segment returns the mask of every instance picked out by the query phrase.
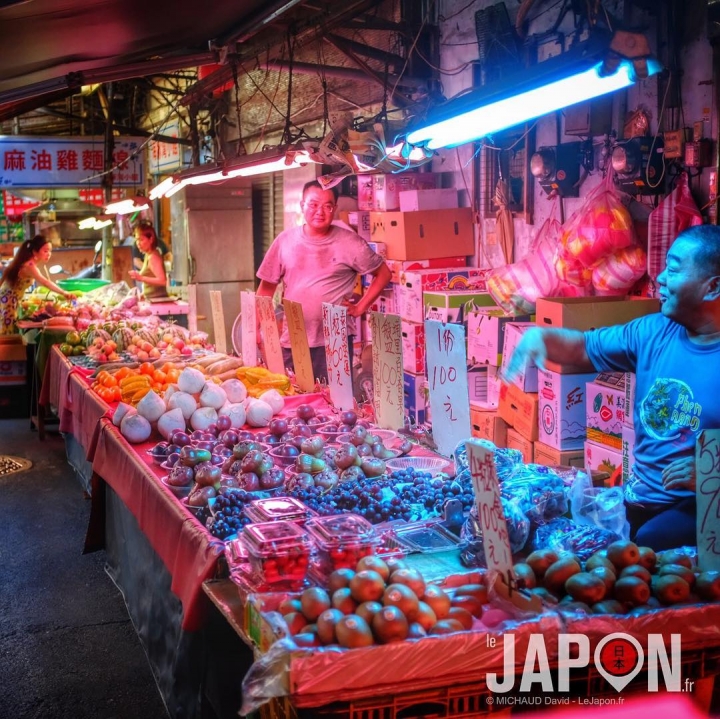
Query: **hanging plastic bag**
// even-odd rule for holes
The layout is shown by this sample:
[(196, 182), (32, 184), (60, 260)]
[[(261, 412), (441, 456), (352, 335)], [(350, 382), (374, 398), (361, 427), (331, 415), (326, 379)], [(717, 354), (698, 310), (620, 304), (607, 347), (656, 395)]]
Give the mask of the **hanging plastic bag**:
[(675, 187), (670, 194), (666, 196), (650, 214), (648, 221), (648, 239), (647, 270), (651, 280), (656, 281), (659, 274), (664, 270), (667, 252), (678, 235), (687, 228), (702, 224), (702, 217), (690, 193), (687, 174), (683, 172), (679, 176)]
[(628, 539), (630, 528), (626, 518), (623, 489), (619, 487), (606, 488), (593, 486), (590, 477), (584, 473), (579, 472), (569, 491), (572, 518), (577, 524), (595, 526), (614, 533), (624, 539)]
[(633, 246), (624, 248), (604, 258), (592, 268), (592, 282), (596, 295), (626, 295), (637, 281), (645, 274), (647, 257), (643, 248), (637, 244)]

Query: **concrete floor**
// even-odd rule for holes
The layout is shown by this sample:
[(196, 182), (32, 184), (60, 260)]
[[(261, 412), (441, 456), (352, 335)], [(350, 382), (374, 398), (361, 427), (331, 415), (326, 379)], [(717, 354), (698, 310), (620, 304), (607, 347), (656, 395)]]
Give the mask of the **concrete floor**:
[(144, 653), (130, 621), (121, 595), (104, 571), (104, 552), (81, 555), (90, 507), (66, 459), (64, 443), (60, 435), (50, 432), (42, 443), (24, 420), (0, 420), (0, 453), (23, 457), (33, 461), (32, 469), (0, 478), (0, 719), (163, 719), (167, 715)]

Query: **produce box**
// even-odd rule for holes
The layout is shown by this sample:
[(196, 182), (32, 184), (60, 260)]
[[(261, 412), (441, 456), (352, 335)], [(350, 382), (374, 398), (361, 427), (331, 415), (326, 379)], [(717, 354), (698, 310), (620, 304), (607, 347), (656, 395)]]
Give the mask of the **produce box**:
[(525, 393), (513, 384), (503, 384), (500, 392), (499, 411), (501, 417), (512, 427), (530, 441), (536, 441), (538, 437), (538, 393)]
[(396, 283), (400, 283), (403, 276), (406, 272), (427, 269), (467, 267), (467, 260), (466, 256), (458, 256), (456, 257), (446, 257), (417, 260), (404, 261), (396, 260), (386, 260), (386, 263), (391, 272), (391, 282)]
[(401, 190), (399, 193), (399, 211), (406, 212), (432, 210), (458, 208), (458, 191), (454, 188), (443, 188), (441, 189), (423, 189)]
[(466, 322), (469, 314), (469, 308), (481, 306), (495, 306), (494, 300), (490, 294), (476, 291), (467, 291), (463, 290), (457, 291), (449, 291), (423, 292), (423, 301), (425, 308), (425, 319), (440, 321), (446, 323), (451, 322), (455, 323)]
[(619, 479), (622, 469), (622, 451), (603, 444), (599, 444), (587, 440), (584, 444), (584, 463), (586, 471), (589, 474), (595, 471), (609, 474), (611, 479), (607, 483), (608, 487), (613, 485), (613, 475), (617, 474)]
[(532, 319), (530, 315), (515, 316), (506, 314), (502, 308), (488, 308), (480, 307), (470, 312), (468, 316), (468, 360), (479, 364), (486, 363), (499, 367), (502, 363), (502, 359), (506, 324), (511, 323), (525, 322), (530, 323)]
[(397, 293), (394, 286), (392, 287), (386, 287), (371, 306), (369, 311), (374, 312), (379, 312), (383, 314), (397, 314)]
[(417, 189), (425, 190), (437, 188), (440, 178), (435, 173), (415, 173), (410, 172), (394, 174), (375, 174), (373, 185), (373, 209), (382, 212), (400, 210), (400, 192)]
[(585, 460), (584, 447), (577, 450), (570, 450), (562, 451), (549, 446), (539, 441), (534, 443), (534, 462), (546, 466), (572, 466), (582, 468), (585, 466)]
[(516, 449), (522, 453), (523, 461), (526, 464), (534, 462), (534, 443), (522, 435), (517, 431), (511, 427), (507, 429), (506, 442), (506, 447), (509, 449)]
[(374, 205), (374, 196), (373, 192), (374, 180), (375, 175), (371, 174), (357, 174), (358, 192), (358, 211), (372, 211), (376, 209)]
[(619, 372), (604, 372), (597, 375), (594, 381), (587, 383), (586, 392), (586, 412), (587, 440), (601, 444), (606, 444), (618, 450), (622, 449), (622, 428), (625, 417), (625, 373)]
[(481, 406), (479, 406), (475, 403), (471, 403), (470, 408), (471, 430), (472, 436), (477, 438), (486, 439), (492, 442), (498, 447), (505, 447), (506, 443), (508, 424), (500, 417), (499, 412), (488, 410)]
[[(535, 325), (530, 322), (512, 322), (505, 324), (505, 334), (503, 348), (501, 367), (501, 374), (505, 372), (515, 349), (521, 338), (523, 333)], [(524, 392), (537, 392), (538, 384), (538, 371), (535, 363), (531, 361), (518, 376), (514, 379), (512, 383)]]
[(426, 369), (426, 360), (425, 327), (424, 323), (415, 323), (401, 320), (402, 352), (402, 359), (404, 371), (416, 374), (424, 373)]
[(363, 239), (369, 242), (371, 238), (370, 214), (369, 210), (359, 210), (357, 211), (352, 211), (348, 213), (348, 224), (355, 228), (358, 235)]
[(636, 377), (634, 373), (630, 372), (625, 372), (625, 411), (624, 424), (630, 427), (634, 426), (634, 409), (636, 390)]
[(488, 365), (474, 365), (467, 368), (469, 392), (469, 398), (471, 403), (476, 403), (486, 409), (493, 410), (498, 408), (502, 383), (499, 373), (499, 368)]
[(629, 478), (632, 472), (635, 461), (634, 457), (635, 437), (635, 429), (625, 424), (622, 428), (622, 479), (625, 483)]
[(441, 257), (451, 257), (474, 254), (475, 244), (472, 210), (468, 207), (443, 210), (432, 210), (417, 212), (372, 212), (371, 217), (372, 237), (374, 241), (383, 242), (388, 245), (388, 258), (396, 260), (412, 260)]
[(22, 361), (16, 361), (8, 362), (0, 360), (0, 386), (26, 385), (26, 362), (24, 358)]
[(419, 425), (429, 421), (429, 408), (427, 379), (424, 374), (418, 374), (403, 372), (404, 403), (405, 413), (414, 423)]
[(414, 322), (423, 322), (425, 319), (424, 292), (438, 292), (450, 290), (459, 291), (486, 291), (486, 277), (489, 271), (475, 268), (439, 268), (426, 270), (408, 271), (401, 275), (401, 280), (398, 286), (398, 312), (403, 319)]
[(538, 370), (539, 424), (539, 441), (557, 450), (581, 450), (586, 437), (586, 417), (585, 398), (586, 384), (593, 381), (596, 373), (584, 374), (562, 374), (555, 372)]

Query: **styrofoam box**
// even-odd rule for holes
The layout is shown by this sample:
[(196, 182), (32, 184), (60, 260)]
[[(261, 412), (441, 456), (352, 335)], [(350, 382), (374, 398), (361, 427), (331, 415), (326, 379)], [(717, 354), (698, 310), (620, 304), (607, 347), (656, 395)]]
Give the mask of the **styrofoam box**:
[(421, 189), (403, 190), (399, 192), (399, 209), (404, 212), (455, 208), (459, 206), (457, 189), (453, 188), (445, 188), (441, 189)]
[[(515, 349), (525, 331), (536, 325), (530, 322), (518, 322), (505, 324), (505, 331), (501, 367), (502, 373), (504, 374)], [(538, 372), (536, 364), (531, 361), (526, 366), (513, 381), (512, 383), (525, 392), (537, 392), (538, 382)]]

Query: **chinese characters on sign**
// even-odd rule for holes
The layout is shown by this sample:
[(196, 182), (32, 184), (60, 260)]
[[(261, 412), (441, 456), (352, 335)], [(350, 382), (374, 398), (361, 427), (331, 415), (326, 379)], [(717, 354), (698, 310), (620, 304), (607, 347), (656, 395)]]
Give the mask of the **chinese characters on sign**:
[(499, 484), (495, 469), (494, 453), (478, 442), (472, 440), (466, 442), (467, 456), (475, 497), (475, 502), (482, 533), (483, 544), (488, 570), (499, 572), (504, 577), (512, 577), (512, 556), (506, 522), (500, 496)]
[(283, 374), (285, 371), (276, 317), (273, 307), (272, 298), (256, 296), (256, 305), (260, 328), (262, 335), (266, 366), (271, 372)]
[(219, 291), (209, 291), (210, 299), (216, 350), (223, 354), (227, 353), (227, 348), (223, 307), (222, 302), (222, 293)]
[(713, 570), (720, 570), (720, 429), (701, 431), (697, 438), (695, 459), (696, 465), (697, 530), (698, 565), (706, 571)]
[(372, 312), (370, 319), (373, 342), (373, 384), (374, 390), (373, 401), (376, 423), (381, 428), (396, 430), (404, 427), (404, 406), (402, 352), (401, 321), (399, 316)]
[(257, 323), (255, 293), (251, 291), (241, 291), (241, 344), (242, 359), (245, 366), (253, 367), (257, 365)]
[(433, 420), (433, 438), (441, 455), (450, 456), (457, 445), (468, 438), (471, 434), (468, 380), (466, 366), (465, 331), (463, 325), (451, 324), (430, 320), (425, 322), (429, 393), (431, 413)]
[(285, 299), (283, 303), (285, 310), (285, 319), (287, 323), (297, 383), (301, 390), (308, 392), (313, 392), (315, 388), (315, 379), (313, 375), (311, 356), (306, 331), (303, 311), (300, 303)]
[[(57, 137), (0, 136), (0, 187), (36, 187), (101, 186), (101, 174), (105, 169), (104, 148), (104, 137), (93, 137), (65, 138)], [(113, 165), (117, 168), (113, 173), (113, 184), (119, 186), (143, 186), (145, 176), (145, 165), (144, 150), (135, 155), (142, 142), (139, 138), (115, 138), (115, 148), (113, 154)]]
[[(154, 174), (158, 174), (172, 170), (180, 169), (182, 165), (181, 147), (179, 143), (175, 143), (158, 141), (151, 141), (148, 146), (150, 171)], [(179, 136), (179, 121), (175, 120), (162, 126), (158, 133), (164, 136), (178, 138)]]
[(328, 374), (328, 382), (332, 404), (338, 409), (345, 410), (354, 409), (354, 399), (348, 345), (347, 322), (347, 311), (345, 307), (323, 302), (323, 326)]

